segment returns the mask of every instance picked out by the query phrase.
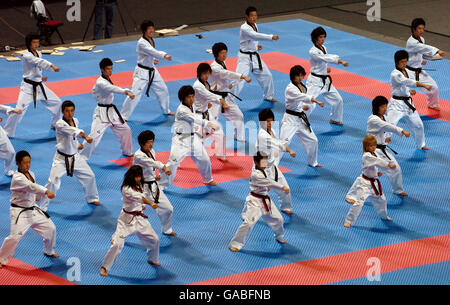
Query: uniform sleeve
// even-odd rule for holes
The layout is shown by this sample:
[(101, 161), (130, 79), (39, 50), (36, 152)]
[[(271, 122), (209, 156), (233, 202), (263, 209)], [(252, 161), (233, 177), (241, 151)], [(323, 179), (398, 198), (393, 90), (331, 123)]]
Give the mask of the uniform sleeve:
[(220, 79), (224, 79), (232, 81), (239, 81), (242, 75), (243, 74), (238, 73), (228, 70), (222, 68), (215, 65), (211, 65), (211, 66), (213, 73), (216, 73)]
[(271, 34), (265, 34), (254, 31), (251, 27), (241, 27), (241, 30), (244, 35), (249, 38), (253, 40), (271, 40), (273, 39), (273, 35)]
[(259, 187), (267, 187), (281, 189), (284, 187), (281, 183), (276, 182), (276, 181), (264, 176), (262, 173), (258, 172), (254, 173), (253, 173), (251, 177), (251, 182), (254, 186)]
[(203, 86), (195, 86), (194, 88), (196, 97), (200, 96), (203, 99), (208, 101), (209, 102), (213, 102), (217, 104), (220, 104), (220, 99), (221, 101), (222, 97), (218, 95), (213, 93), (208, 90)]
[(288, 88), (285, 93), (285, 95), (286, 99), (291, 100), (295, 100), (299, 101), (303, 103), (311, 103), (312, 101), (313, 96), (311, 95), (305, 94), (301, 92), (298, 89), (294, 88)]
[(159, 51), (157, 50), (148, 43), (141, 43), (140, 42), (139, 47), (140, 52), (144, 53), (153, 57), (161, 59), (164, 59), (164, 56), (168, 53), (161, 51)]
[(375, 166), (383, 168), (387, 168), (389, 164), (390, 163), (377, 157), (372, 155), (366, 154), (364, 154), (363, 157), (363, 166), (364, 168), (368, 167)]
[(143, 202), (142, 199), (144, 196), (144, 194), (136, 191), (130, 187), (127, 186), (127, 187), (122, 188), (122, 195), (125, 200), (128, 201)]
[(98, 82), (97, 84), (98, 88), (102, 90), (107, 92), (111, 92), (119, 94), (125, 94), (126, 90), (112, 84), (106, 81), (104, 82)]
[(368, 126), (367, 133), (369, 134), (371, 133), (388, 132), (394, 133), (401, 137), (403, 135), (402, 133), (403, 129), (388, 122), (379, 119), (373, 120), (375, 119), (370, 119), (368, 122)]
[(146, 157), (139, 155), (135, 155), (134, 158), (133, 163), (139, 164), (146, 167), (151, 167), (161, 169), (165, 166), (164, 163), (161, 162), (157, 160), (152, 160), (154, 159), (144, 156)]
[(70, 126), (67, 123), (63, 122), (57, 122), (56, 125), (56, 129), (63, 134), (69, 136), (73, 136), (77, 137), (79, 136), (81, 132), (85, 132), (81, 129), (76, 127)]
[(177, 117), (177, 119), (185, 121), (190, 123), (193, 124), (201, 125), (202, 127), (206, 127), (206, 126), (209, 121), (205, 119), (202, 119), (201, 117), (190, 111), (178, 111), (176, 115)]
[(38, 184), (34, 183), (27, 179), (24, 175), (20, 174), (15, 174), (11, 183), (10, 191), (14, 191), (31, 193), (36, 194), (40, 194), (44, 195), (47, 190), (46, 188)]
[(338, 55), (328, 54), (324, 54), (319, 50), (311, 50), (310, 53), (311, 58), (317, 60), (323, 61), (329, 63), (333, 63), (337, 64), (340, 58)]
[(415, 39), (411, 39), (407, 41), (406, 51), (412, 53), (420, 53), (429, 56), (434, 56), (437, 52), (439, 49), (435, 47), (421, 43)]
[(268, 136), (267, 137), (259, 136), (258, 139), (258, 149), (262, 150), (263, 151), (271, 151), (275, 150), (280, 151), (285, 151), (288, 143), (287, 141)]
[(391, 83), (393, 86), (397, 86), (401, 85), (409, 87), (417, 87), (416, 81), (405, 77), (403, 74), (399, 73), (393, 73), (391, 77)]
[(26, 61), (31, 65), (36, 66), (43, 70), (52, 71), (53, 71), (52, 67), (51, 69), (52, 63), (46, 60), (41, 57), (37, 57), (30, 53), (25, 53), (22, 57), (24, 58), (22, 59)]
[(14, 108), (11, 107), (6, 105), (0, 105), (0, 112), (4, 113), (8, 115), (9, 115)]

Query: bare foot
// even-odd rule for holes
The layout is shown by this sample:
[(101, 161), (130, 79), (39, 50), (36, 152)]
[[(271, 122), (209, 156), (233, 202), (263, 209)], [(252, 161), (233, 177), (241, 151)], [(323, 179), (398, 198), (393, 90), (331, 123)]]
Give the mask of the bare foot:
[(55, 126), (51, 125), (50, 128), (51, 130), (55, 130)]
[(101, 267), (100, 272), (99, 272), (101, 276), (107, 277), (108, 275), (108, 274), (105, 268), (103, 267)]
[(341, 125), (345, 125), (341, 122), (330, 120), (329, 123), (332, 124)]
[(176, 236), (177, 235), (176, 232), (173, 231), (170, 233), (165, 234), (167, 233), (162, 233), (165, 235), (172, 236)]
[(398, 193), (397, 195), (403, 196), (407, 196), (409, 195), (405, 192), (400, 192), (402, 193)]
[(146, 261), (151, 265), (157, 266), (161, 266), (162, 265), (158, 262), (156, 262), (156, 263), (150, 260)]
[(286, 244), (287, 243), (286, 240), (280, 240), (276, 239), (277, 242), (281, 244)]
[(318, 164), (314, 167), (323, 167), (323, 165), (319, 164)]
[(239, 142), (246, 143), (247, 142), (246, 139), (239, 139), (235, 138), (235, 140)]
[(351, 227), (351, 223), (349, 222), (345, 222), (344, 225), (344, 227), (349, 228)]
[(89, 202), (89, 204), (96, 205), (96, 206), (100, 206), (102, 204), (100, 202), (96, 201), (92, 202)]
[(218, 184), (214, 181), (212, 181), (208, 183), (204, 183), (204, 184), (214, 186), (216, 186)]
[(428, 150), (430, 149), (426, 146), (424, 146), (420, 149), (424, 150)]
[(218, 160), (219, 160), (223, 162), (227, 162), (227, 161), (226, 157), (220, 157), (216, 156)]
[(386, 221), (387, 220), (388, 221), (392, 221), (392, 218), (391, 217), (387, 217)]
[(280, 211), (286, 214), (291, 215), (294, 213), (290, 210), (286, 209), (284, 210), (282, 210)]
[(174, 112), (169, 112), (167, 115), (173, 116), (174, 114)]
[(277, 102), (279, 101), (273, 98), (271, 99), (265, 99), (263, 100), (273, 102)]
[(227, 247), (233, 252), (238, 252), (241, 251), (237, 248), (231, 246)]
[(243, 216), (241, 216), (242, 221), (245, 221), (245, 217)]
[(354, 199), (346, 198), (345, 197), (345, 201), (346, 201), (350, 204), (354, 204), (355, 202), (355, 200)]
[(434, 110), (440, 111), (440, 107), (439, 106), (435, 106), (433, 107), (427, 107)]
[(0, 262), (0, 270), (3, 266)]
[(55, 253), (50, 255), (45, 253), (44, 252), (44, 256), (51, 258), (58, 258), (59, 256), (59, 254)]

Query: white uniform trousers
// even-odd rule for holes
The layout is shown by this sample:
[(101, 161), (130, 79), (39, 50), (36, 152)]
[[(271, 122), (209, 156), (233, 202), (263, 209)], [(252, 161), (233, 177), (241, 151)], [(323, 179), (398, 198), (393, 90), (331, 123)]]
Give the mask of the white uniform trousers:
[(13, 174), (15, 166), (15, 151), (4, 129), (0, 126), (0, 159), (4, 159), (5, 168), (4, 170), (5, 174), (10, 176)]
[[(81, 184), (83, 186), (85, 198), (88, 203), (99, 200), (96, 182), (95, 175), (85, 160), (78, 152), (75, 156), (74, 170), (73, 174)], [(45, 188), (56, 194), (60, 187), (61, 183), (61, 177), (67, 174), (64, 155), (63, 156), (56, 152), (53, 161), (49, 177)], [(42, 210), (47, 211), (50, 200), (46, 197), (42, 199), (40, 206)], [(69, 165), (72, 165), (72, 158), (69, 158)]]
[(403, 118), (405, 119), (407, 125), (412, 132), (416, 143), (416, 147), (420, 149), (421, 148), (426, 145), (425, 142), (424, 126), (419, 114), (417, 110), (413, 112), (409, 109), (405, 111), (397, 108), (393, 103), (389, 103), (387, 113), (385, 117), (386, 121), (394, 125), (397, 125), (399, 121)]
[(22, 208), (10, 207), (10, 225), (11, 229), (10, 234), (4, 241), (0, 250), (0, 264), (6, 265), (14, 253), (19, 243), (28, 231), (30, 227), (43, 238), (44, 246), (44, 254), (53, 255), (56, 241), (56, 228), (51, 219), (46, 217), (41, 211), (35, 209), (30, 211), (25, 211), (21, 213), (19, 218), (17, 221), (17, 217), (22, 210)]
[(93, 120), (89, 137), (93, 137), (93, 142), (90, 144), (85, 141), (83, 143), (84, 148), (80, 154), (88, 160), (91, 156), (92, 153), (98, 145), (104, 134), (106, 129), (110, 127), (118, 139), (120, 143), (121, 149), (123, 154), (127, 156), (131, 156), (133, 152), (132, 151), (132, 140), (131, 129), (127, 123), (123, 124), (119, 123), (113, 125), (112, 123), (108, 122), (103, 122), (97, 114), (96, 116), (96, 112), (100, 111), (98, 106), (94, 113)]
[[(20, 122), (27, 111), (30, 105), (33, 104), (33, 95), (32, 86), (26, 83), (22, 82), (16, 107), (17, 108), (22, 110), (22, 114), (11, 113), (8, 118), (4, 126), (5, 130), (10, 137), (14, 137), (17, 124)], [(57, 121), (61, 118), (61, 101), (59, 97), (51, 90), (42, 83), (43, 86), (48, 99), (46, 101), (39, 85), (37, 88), (37, 96), (36, 101), (41, 100), (42, 104), (50, 111), (52, 115), (51, 122), (51, 126), (55, 126)], [(40, 106), (37, 103), (36, 108)]]
[(195, 163), (198, 169), (204, 184), (213, 181), (212, 175), (211, 162), (206, 150), (202, 144), (200, 137), (196, 133), (192, 136), (189, 134), (184, 134), (180, 135), (174, 134), (172, 138), (172, 142), (170, 154), (168, 162), (166, 163), (166, 167), (172, 171), (170, 177), (163, 172), (161, 172), (161, 178), (159, 182), (160, 185), (163, 189), (169, 186), (172, 182), (176, 175), (176, 172), (180, 164), (186, 156), (190, 156)]
[[(278, 201), (280, 205), (280, 210), (284, 211), (289, 210), (287, 211), (292, 211), (292, 206), (291, 193), (287, 194), (281, 189), (277, 188), (274, 188), (271, 190), (275, 191), (278, 196)], [(277, 166), (276, 169), (278, 172), (278, 178), (277, 182), (288, 188), (289, 188), (289, 186), (283, 174)], [(269, 178), (273, 180), (275, 180), (275, 165), (271, 166), (269, 170), (266, 169), (266, 173), (267, 173)]]
[(124, 247), (125, 239), (128, 236), (135, 233), (143, 244), (147, 249), (147, 260), (157, 263), (159, 259), (159, 239), (148, 220), (140, 216), (136, 216), (126, 213), (122, 210), (120, 214), (115, 232), (112, 237), (112, 244), (103, 261), (102, 266), (108, 271), (110, 270), (116, 258), (120, 253)]
[[(135, 108), (143, 96), (146, 97), (146, 92), (148, 84), (148, 79), (145, 79), (135, 76), (133, 78), (133, 84), (131, 90), (135, 95), (135, 99), (131, 99), (128, 95), (123, 104), (121, 111), (122, 116), (126, 121), (131, 116)], [(156, 96), (162, 111), (164, 114), (168, 114), (170, 112), (169, 107), (170, 98), (168, 89), (164, 81), (156, 68), (154, 71), (154, 77), (150, 89)]]
[(221, 113), (227, 120), (231, 122), (235, 130), (234, 134), (236, 139), (240, 140), (244, 140), (245, 138), (244, 116), (237, 103), (234, 99), (228, 96), (224, 99), (230, 108), (222, 113)]
[[(159, 197), (158, 208), (155, 210), (161, 222), (161, 228), (163, 234), (168, 234), (172, 233), (173, 207), (164, 192), (161, 188), (159, 188), (160, 194), (159, 192)], [(145, 196), (149, 201), (155, 202), (155, 198), (152, 195), (148, 184), (145, 182), (144, 187)]]
[[(346, 217), (345, 221), (351, 224), (355, 222), (358, 217), (367, 198), (369, 198), (376, 211), (381, 218), (385, 220), (387, 219), (387, 202), (384, 193), (380, 196), (377, 196), (372, 188), (370, 182), (359, 176), (355, 181), (346, 197), (349, 198), (354, 199), (355, 203), (351, 207)], [(375, 183), (376, 188), (378, 189), (378, 183)]]
[(343, 100), (341, 96), (333, 84), (328, 92), (329, 80), (327, 77), (326, 81), (324, 86), (322, 80), (323, 79), (310, 75), (307, 80), (307, 90), (308, 88), (307, 94), (312, 95), (315, 99), (322, 94), (325, 100), (331, 107), (330, 120), (338, 122), (343, 122)]
[(213, 131), (211, 128), (207, 127), (203, 129), (203, 137), (202, 142), (206, 141), (206, 139), (210, 138), (212, 143), (214, 143), (215, 147), (215, 153), (217, 157), (225, 158), (226, 156), (226, 139), (221, 124), (210, 115), (211, 119), (209, 121), (220, 126), (220, 129), (218, 130)]
[[(306, 159), (309, 166), (315, 167), (318, 163), (318, 139), (311, 127), (311, 133), (308, 128), (304, 123), (290, 122), (282, 121), (282, 124), (280, 134), (280, 139), (287, 140), (289, 145), (294, 135), (296, 135), (300, 141), (306, 154)], [(284, 153), (282, 151), (277, 159), (276, 164), (278, 164), (282, 157)]]
[[(269, 69), (261, 58), (261, 62), (263, 70), (261, 72), (259, 69), (258, 61), (255, 55), (252, 56), (253, 59), (251, 64), (250, 55), (239, 52), (238, 55), (238, 61), (236, 69), (236, 73), (243, 74), (248, 76), (251, 71), (251, 67), (253, 66), (252, 74), (256, 79), (262, 88), (263, 90), (263, 99), (272, 99), (274, 96), (274, 87), (272, 75)], [(232, 90), (233, 94), (238, 96), (242, 90), (245, 82), (244, 80), (241, 80), (237, 82), (232, 82), (233, 86)]]
[[(438, 98), (439, 90), (436, 81), (425, 71), (423, 69), (419, 75), (419, 82), (432, 86), (432, 90), (428, 90), (422, 87), (417, 88), (421, 91), (421, 92), (427, 96), (427, 106), (432, 108), (433, 107), (439, 106), (439, 96)], [(416, 80), (414, 71), (408, 70), (408, 75), (409, 75), (411, 79)]]
[(234, 247), (238, 249), (241, 249), (245, 243), (253, 228), (257, 221), (262, 217), (265, 222), (271, 227), (274, 232), (275, 239), (281, 242), (284, 238), (284, 229), (283, 227), (284, 221), (282, 216), (276, 207), (272, 200), (270, 200), (271, 208), (271, 213), (267, 212), (264, 207), (261, 201), (262, 199), (254, 197), (255, 196), (249, 194), (246, 199), (245, 206), (244, 221), (239, 227), (237, 231), (229, 244), (230, 247)]

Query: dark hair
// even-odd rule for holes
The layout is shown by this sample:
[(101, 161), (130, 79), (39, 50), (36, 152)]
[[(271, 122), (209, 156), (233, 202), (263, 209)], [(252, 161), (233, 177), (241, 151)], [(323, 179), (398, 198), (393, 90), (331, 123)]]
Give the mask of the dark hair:
[(61, 106), (61, 109), (63, 113), (65, 109), (65, 108), (70, 107), (71, 107), (75, 108), (75, 104), (71, 101), (69, 100), (67, 100), (63, 102)]
[(290, 80), (293, 82), (296, 76), (303, 75), (303, 77), (306, 73), (303, 67), (299, 65), (294, 65), (296, 66), (291, 67), (290, 72)]
[(104, 69), (109, 66), (112, 66), (113, 64), (112, 60), (109, 58), (104, 58), (100, 61), (99, 65), (100, 69)]
[(154, 23), (152, 21), (148, 20), (144, 20), (141, 24), (140, 28), (141, 28), (142, 33), (145, 34), (145, 31), (146, 33), (148, 27), (154, 27)]
[(271, 118), (274, 119), (275, 119), (274, 114), (270, 108), (267, 108), (263, 109), (259, 112), (258, 117), (260, 122), (266, 121), (266, 120)]
[(388, 100), (383, 96), (376, 96), (372, 101), (372, 114), (377, 115), (379, 114), (379, 110), (380, 106), (387, 104), (388, 104)]
[(215, 43), (212, 47), (212, 51), (215, 58), (217, 58), (218, 55), (220, 51), (224, 50), (229, 51), (225, 43), (219, 42), (220, 43)]
[(419, 25), (423, 25), (425, 26), (426, 24), (424, 19), (422, 18), (416, 18), (412, 20), (411, 27), (411, 32), (414, 33), (414, 31)]
[(311, 39), (314, 44), (315, 44), (317, 40), (320, 35), (325, 35), (326, 38), (326, 32), (324, 28), (322, 27), (316, 27), (311, 33)]
[(268, 156), (264, 153), (259, 151), (253, 156), (253, 160), (255, 164), (260, 162), (263, 158), (268, 158)]
[(142, 182), (138, 185), (135, 180), (135, 177), (141, 176), (142, 179), (143, 177), (143, 171), (141, 166), (137, 165), (132, 165), (125, 174), (121, 188), (122, 189), (127, 186), (130, 187), (137, 187), (138, 189), (142, 189)]
[(394, 58), (395, 64), (397, 67), (398, 62), (403, 59), (408, 59), (409, 57), (409, 55), (407, 51), (405, 50), (399, 50), (395, 53)]
[(178, 92), (178, 97), (181, 102), (184, 102), (185, 98), (190, 95), (195, 95), (195, 91), (192, 86), (188, 85), (185, 85), (180, 88)]
[(30, 47), (32, 40), (40, 40), (40, 36), (36, 33), (29, 33), (25, 38), (25, 43), (28, 50), (30, 51)]
[(16, 153), (16, 157), (15, 158), (17, 166), (20, 162), (22, 162), (23, 158), (28, 156), (29, 157), (31, 158), (30, 154), (27, 151), (23, 150), (21, 151), (20, 151)]
[(249, 16), (250, 13), (254, 11), (256, 12), (257, 11), (256, 7), (252, 6), (250, 6), (246, 8), (245, 13), (246, 16)]
[(197, 78), (200, 78), (201, 74), (202, 74), (209, 71), (211, 74), (212, 72), (212, 70), (209, 64), (207, 63), (200, 63), (197, 68)]
[(155, 134), (150, 130), (144, 130), (146, 131), (142, 131), (138, 136), (138, 142), (141, 147), (142, 147), (150, 140), (154, 140), (155, 138)]

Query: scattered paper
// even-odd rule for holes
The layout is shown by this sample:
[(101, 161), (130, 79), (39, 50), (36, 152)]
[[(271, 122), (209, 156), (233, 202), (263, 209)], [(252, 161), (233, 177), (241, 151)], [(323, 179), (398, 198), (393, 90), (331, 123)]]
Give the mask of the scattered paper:
[(105, 51), (103, 50), (97, 50), (93, 51), (93, 53), (99, 53)]
[(174, 30), (179, 31), (189, 26), (185, 24), (185, 25), (180, 26), (174, 29)]
[(78, 49), (82, 48), (82, 46), (71, 46), (70, 49)]
[(65, 50), (68, 50), (68, 48), (66, 47), (58, 47), (56, 48), (53, 49), (59, 51)]
[(74, 42), (70, 44), (74, 45), (81, 45), (85, 43), (83, 42)]
[(27, 50), (19, 50), (21, 51), (17, 51), (13, 52), (13, 55), (17, 56), (21, 56), (25, 53), (29, 51)]
[(87, 46), (83, 46), (78, 49), (81, 51), (93, 51), (91, 50), (97, 46), (95, 45), (85, 45)]
[(44, 54), (50, 54), (54, 52), (53, 49), (47, 49), (45, 50), (41, 50), (41, 53)]
[(206, 49), (206, 52), (212, 54), (212, 52), (213, 54), (212, 49)]
[(179, 35), (179, 32), (177, 30), (171, 29), (163, 29), (155, 31), (160, 37), (162, 36), (166, 37), (167, 36), (175, 36)]
[(54, 52), (49, 55), (56, 55), (60, 56), (66, 54), (63, 52)]
[(8, 61), (20, 61), (20, 58), (16, 57), (8, 56), (4, 58)]
[(119, 63), (127, 61), (123, 59), (114, 61), (115, 63)]

